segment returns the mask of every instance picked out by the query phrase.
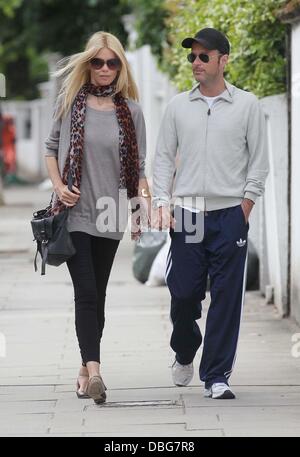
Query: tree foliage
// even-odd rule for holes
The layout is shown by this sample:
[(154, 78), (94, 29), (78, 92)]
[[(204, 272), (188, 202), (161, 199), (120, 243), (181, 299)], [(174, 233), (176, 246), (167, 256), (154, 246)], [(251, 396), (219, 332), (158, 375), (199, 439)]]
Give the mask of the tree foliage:
[[(118, 0), (71, 0), (67, 2), (59, 0), (0, 0), (0, 71), (6, 75), (7, 87), (7, 97), (12, 98), (34, 98), (38, 96), (37, 83), (48, 79), (48, 69), (45, 54), (49, 52), (58, 52), (65, 56), (78, 52), (83, 49), (86, 41), (91, 34), (100, 30), (104, 30), (116, 34), (125, 46), (128, 38), (124, 28), (121, 17), (130, 10)], [(9, 8), (14, 4), (14, 9)]]
[(153, 52), (158, 58), (160, 67), (167, 72), (180, 90), (190, 87), (193, 81), (190, 65), (186, 60), (186, 51), (181, 46), (182, 39), (189, 35), (193, 36), (200, 28), (210, 26), (220, 29), (229, 37), (232, 49), (226, 75), (229, 81), (238, 86), (262, 96), (283, 92), (285, 88), (286, 61), (285, 56), (285, 26), (276, 18), (276, 11), (284, 4), (285, 0), (146, 0), (72, 0), (65, 2), (57, 0), (0, 0), (0, 71), (6, 75), (8, 98), (33, 98), (37, 96), (37, 83), (47, 79), (48, 68), (45, 58), (45, 52), (58, 52), (64, 55), (69, 55), (82, 49), (89, 35), (98, 30), (105, 30), (116, 34), (126, 46), (127, 36), (121, 19), (122, 15), (133, 11), (136, 18), (136, 27), (138, 34), (138, 45), (149, 44)]
[(8, 17), (12, 17), (14, 14), (14, 10), (21, 4), (22, 0), (0, 0), (0, 11), (2, 11), (4, 15)]
[(156, 55), (160, 63), (162, 63), (163, 57), (163, 51), (166, 45), (170, 44), (168, 40), (168, 31), (166, 27), (166, 20), (171, 15), (164, 1), (160, 0), (123, 0), (123, 3), (128, 5), (132, 11), (135, 17), (135, 28), (138, 35), (138, 39), (136, 45), (139, 47), (145, 44), (149, 44), (154, 55)]

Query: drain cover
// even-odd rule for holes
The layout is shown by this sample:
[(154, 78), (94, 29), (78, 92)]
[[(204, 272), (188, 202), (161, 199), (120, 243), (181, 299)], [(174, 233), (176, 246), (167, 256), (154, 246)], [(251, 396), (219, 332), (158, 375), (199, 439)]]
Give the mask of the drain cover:
[(161, 406), (171, 407), (182, 406), (181, 402), (179, 401), (163, 400), (155, 400), (151, 401), (135, 401), (113, 402), (107, 402), (101, 405), (103, 407), (113, 407), (120, 408), (125, 407), (123, 408), (134, 407), (163, 407)]

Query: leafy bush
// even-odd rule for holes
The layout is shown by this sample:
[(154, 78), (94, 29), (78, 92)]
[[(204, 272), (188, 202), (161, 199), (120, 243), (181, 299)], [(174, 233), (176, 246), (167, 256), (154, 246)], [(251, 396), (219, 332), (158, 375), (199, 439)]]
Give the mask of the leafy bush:
[(276, 15), (276, 11), (284, 4), (286, 0), (209, 0), (166, 0), (162, 2), (170, 15), (166, 20), (167, 36), (171, 46), (165, 45), (163, 64), (163, 69), (169, 73), (179, 90), (185, 90), (190, 87), (193, 82), (193, 78), (190, 65), (186, 59), (187, 50), (181, 48), (181, 41), (188, 36), (194, 36), (197, 31), (205, 27), (213, 27), (219, 29), (227, 35), (231, 44), (231, 50), (230, 59), (225, 77), (234, 85), (253, 92), (260, 97), (280, 93), (286, 91), (286, 59), (285, 55), (286, 41), (286, 26), (280, 22)]

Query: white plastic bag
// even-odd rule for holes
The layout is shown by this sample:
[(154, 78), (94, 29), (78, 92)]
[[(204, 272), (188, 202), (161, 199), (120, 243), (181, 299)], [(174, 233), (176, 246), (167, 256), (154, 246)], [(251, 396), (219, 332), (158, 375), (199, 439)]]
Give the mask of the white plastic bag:
[(170, 249), (171, 239), (169, 235), (168, 236), (166, 242), (159, 251), (154, 260), (152, 264), (147, 282), (145, 284), (148, 286), (153, 287), (165, 285), (165, 277), (167, 257)]

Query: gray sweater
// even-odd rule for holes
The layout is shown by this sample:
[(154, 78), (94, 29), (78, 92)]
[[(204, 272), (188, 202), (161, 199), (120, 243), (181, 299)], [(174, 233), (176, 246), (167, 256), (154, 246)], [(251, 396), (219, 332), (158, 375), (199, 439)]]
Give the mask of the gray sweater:
[[(265, 182), (268, 172), (268, 157), (266, 143), (265, 118), (258, 100), (254, 94), (241, 90), (225, 81), (226, 89), (209, 109), (207, 102), (199, 89), (199, 83), (190, 91), (179, 94), (172, 99), (167, 108), (160, 129), (154, 163), (153, 188), (153, 206), (167, 205), (173, 197), (181, 206), (197, 197), (196, 207), (200, 209), (213, 210), (238, 205), (244, 197), (255, 201), (264, 191)], [(176, 153), (178, 155), (176, 168), (175, 163)], [(175, 168), (176, 175), (173, 183)]]
[[(120, 163), (119, 156), (119, 128), (115, 110), (109, 111), (100, 111), (87, 106), (86, 114), (84, 148), (82, 168), (81, 194), (77, 204), (69, 210), (68, 227), (69, 232), (80, 231), (96, 236), (102, 236), (107, 238), (122, 239), (127, 223), (127, 200), (123, 193), (119, 194)], [(62, 119), (54, 119), (51, 131), (46, 141), (46, 156), (57, 157), (60, 174), (63, 169), (70, 143), (70, 127), (71, 117), (70, 112)], [(140, 161), (140, 178), (144, 177), (146, 146), (146, 138), (144, 117), (140, 105), (132, 101), (128, 101), (128, 105), (131, 111), (136, 131)]]

